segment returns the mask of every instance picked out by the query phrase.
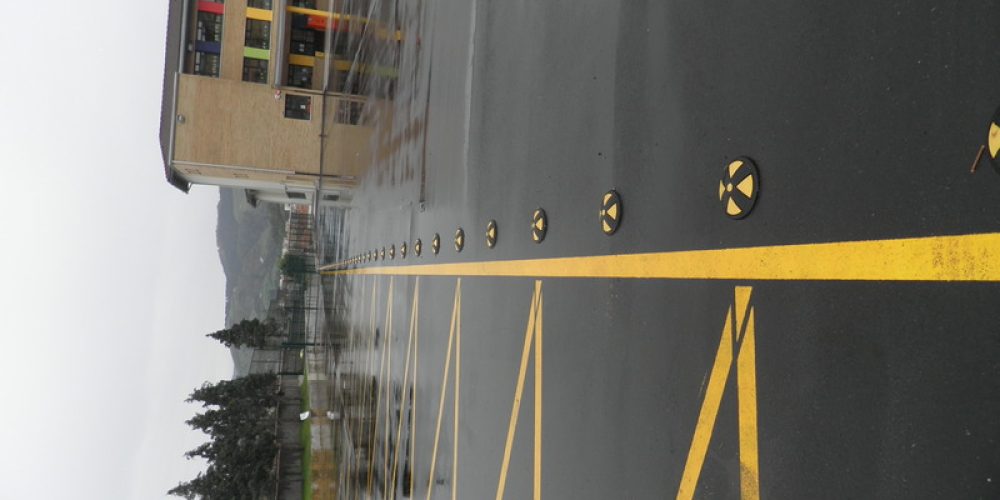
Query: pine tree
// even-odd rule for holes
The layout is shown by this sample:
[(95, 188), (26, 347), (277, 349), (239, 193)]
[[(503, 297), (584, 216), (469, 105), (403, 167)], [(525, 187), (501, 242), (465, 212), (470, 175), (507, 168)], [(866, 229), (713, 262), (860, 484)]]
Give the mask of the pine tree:
[(269, 337), (277, 336), (280, 332), (278, 326), (274, 321), (269, 319), (264, 321), (257, 319), (247, 320), (245, 319), (229, 328), (217, 331), (206, 336), (218, 340), (227, 347), (242, 346), (259, 348), (265, 346)]
[(273, 460), (278, 448), (273, 425), (273, 413), (277, 404), (276, 384), (277, 376), (273, 374), (256, 374), (232, 380), (225, 380), (214, 384), (206, 383), (193, 391), (187, 401), (201, 403), (204, 410), (187, 421), (188, 425), (209, 435), (210, 440), (185, 454), (187, 458), (201, 457), (209, 462), (208, 468), (191, 481), (181, 483), (167, 493), (191, 499), (198, 498), (206, 499), (255, 498), (259, 492), (273, 485)]

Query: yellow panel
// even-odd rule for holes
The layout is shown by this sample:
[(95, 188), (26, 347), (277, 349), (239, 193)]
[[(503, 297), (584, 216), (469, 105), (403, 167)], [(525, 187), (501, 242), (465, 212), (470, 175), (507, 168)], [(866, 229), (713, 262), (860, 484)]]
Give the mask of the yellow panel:
[(725, 187), (724, 183), (720, 180), (719, 187), (719, 194), (718, 192), (719, 200), (721, 201), (726, 190)]
[(988, 141), (990, 155), (992, 158), (996, 158), (998, 153), (1000, 150), (1000, 126), (994, 123), (991, 123)]
[(618, 206), (619, 205), (615, 204), (608, 209), (608, 215), (613, 219), (617, 219), (618, 215)]
[(737, 185), (737, 189), (739, 189), (742, 193), (748, 197), (752, 196), (754, 188), (753, 176), (748, 176), (742, 181)]
[(612, 196), (610, 193), (606, 193), (603, 199), (603, 204), (605, 204), (606, 205), (608, 203)]
[(315, 59), (314, 57), (296, 54), (290, 54), (288, 60), (290, 64), (301, 66), (314, 67), (315, 65)]
[(251, 19), (266, 21), (273, 21), (273, 14), (271, 10), (260, 9), (258, 8), (248, 7), (246, 10), (246, 18)]

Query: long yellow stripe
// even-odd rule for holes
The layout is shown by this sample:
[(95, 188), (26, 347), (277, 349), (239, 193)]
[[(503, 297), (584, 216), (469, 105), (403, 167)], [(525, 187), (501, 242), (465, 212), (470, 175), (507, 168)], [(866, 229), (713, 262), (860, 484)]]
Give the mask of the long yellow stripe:
[(741, 483), (741, 500), (759, 500), (759, 476), (757, 408), (754, 310), (751, 306), (745, 332), (737, 357), (737, 368), (739, 427), (739, 432)]
[[(372, 443), (371, 450), (374, 450), (378, 433), (382, 406), (382, 388), (380, 385), (376, 390), (375, 423), (371, 437)], [(377, 380), (379, 384), (384, 384), (386, 377), (384, 376), (386, 365), (387, 342), (384, 338), (382, 341), (382, 350), (379, 363), (379, 375)], [(373, 487), (373, 483), (375, 460), (375, 454), (372, 453), (370, 459), (367, 491), (370, 497)], [(390, 323), (391, 305), (394, 279), (390, 278), (389, 292), (387, 300), (386, 323)]]
[(461, 320), (462, 297), (459, 293), (456, 316), (455, 359), (454, 390), (453, 400), (454, 404), (453, 425), (453, 441), (452, 474), (451, 480), (452, 490), (452, 500), (458, 500), (457, 492), (459, 478), (458, 473), (459, 456), (458, 451), (459, 436), (460, 396), (461, 360), (461, 339), (462, 335)]
[(714, 427), (733, 359), (732, 308), (727, 311), (726, 319), (720, 342), (710, 375), (706, 393), (700, 411), (677, 495), (677, 500), (691, 500), (695, 492)]
[(506, 483), (513, 443), (517, 426), (528, 362), (531, 351), (533, 337), (537, 323), (536, 312), (539, 305), (541, 281), (536, 281), (535, 288), (529, 310), (529, 314), (515, 389), (508, 429), (495, 499), (500, 500), (504, 498)]
[(461, 292), (461, 277), (456, 282), (455, 296), (454, 301), (446, 353), (445, 363), (442, 378), (439, 402), (434, 439), (429, 472), (426, 499), (430, 500), (435, 482), (435, 473), (437, 454), (439, 445), (441, 426), (449, 372), (455, 335), (456, 320), (460, 304), (459, 300)]
[(404, 375), (402, 387), (403, 395), (401, 399), (393, 457), (391, 477), (391, 488), (388, 493), (389, 500), (395, 499), (399, 458), (399, 449), (401, 445), (401, 433), (406, 412), (403, 411), (409, 403), (408, 390), (410, 372), (411, 350), (413, 344), (417, 321), (419, 304), (419, 291), (420, 279), (418, 276), (415, 281), (414, 290), (414, 294), (411, 306), (411, 313), (409, 334), (407, 342), (406, 355), (404, 366)]
[(384, 339), (383, 339), (385, 351), (387, 352), (386, 361), (385, 378), (380, 380), (385, 390), (385, 411), (383, 441), (383, 467), (382, 471), (383, 485), (382, 491), (386, 492), (388, 488), (388, 469), (390, 426), (392, 399), (392, 350), (391, 346), (393, 330), (392, 326), (393, 318), (393, 279), (390, 278), (389, 294), (387, 300), (386, 322)]
[(340, 270), (331, 265), (321, 270), (325, 275), (396, 275), (584, 278), (660, 279), (812, 280), (905, 281), (970, 281), (987, 282), (1000, 281), (1000, 232), (969, 235), (757, 247), (636, 254), (460, 263), (361, 268)]
[(533, 500), (541, 500), (542, 446), (542, 439), (543, 375), (542, 371), (543, 365), (543, 323), (544, 297), (541, 291), (541, 281), (537, 280), (536, 285), (538, 292), (538, 307), (536, 315), (535, 338), (535, 403), (534, 436), (534, 461)]

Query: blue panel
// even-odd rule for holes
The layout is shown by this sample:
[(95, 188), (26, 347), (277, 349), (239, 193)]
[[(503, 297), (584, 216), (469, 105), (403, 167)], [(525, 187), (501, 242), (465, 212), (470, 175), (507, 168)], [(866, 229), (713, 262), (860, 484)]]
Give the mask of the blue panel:
[(197, 41), (196, 44), (196, 50), (200, 52), (219, 54), (221, 53), (221, 45), (219, 42)]

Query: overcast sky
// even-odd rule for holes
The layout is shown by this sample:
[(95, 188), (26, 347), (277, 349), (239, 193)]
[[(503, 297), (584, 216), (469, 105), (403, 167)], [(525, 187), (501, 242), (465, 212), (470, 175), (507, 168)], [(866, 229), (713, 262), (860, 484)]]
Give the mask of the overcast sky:
[(182, 401), (202, 381), (229, 378), (233, 367), (227, 350), (203, 335), (224, 326), (224, 279), (215, 244), (217, 189), (197, 185), (188, 196), (165, 183), (158, 143), (158, 130), (167, 6), (165, 0), (84, 2), (73, 0), (52, 0), (45, 2), (6, 2), (0, 46), (7, 47), (0, 85), (0, 135), (2, 244), (0, 248), (0, 306), (3, 312), (0, 375), (3, 404), (0, 413), (0, 497), (14, 499), (146, 499), (167, 497), (164, 492), (182, 479), (192, 478), (203, 465), (185, 460), (181, 454), (204, 440), (182, 423), (196, 410)]

